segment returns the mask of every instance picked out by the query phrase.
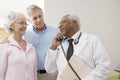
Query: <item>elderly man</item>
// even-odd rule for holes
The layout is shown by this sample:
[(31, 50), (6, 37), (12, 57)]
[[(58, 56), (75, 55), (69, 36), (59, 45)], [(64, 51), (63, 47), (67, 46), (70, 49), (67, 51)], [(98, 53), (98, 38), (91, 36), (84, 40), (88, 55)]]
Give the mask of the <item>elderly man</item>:
[(45, 58), (47, 54), (47, 52), (46, 52), (49, 48), (52, 42), (52, 40), (58, 32), (58, 30), (52, 27), (45, 24), (44, 19), (43, 12), (41, 8), (36, 5), (30, 5), (27, 9), (27, 13), (29, 22), (33, 25), (31, 26), (27, 29), (25, 36), (24, 34), (24, 39), (29, 42), (33, 44), (35, 47), (37, 51), (38, 69), (38, 80), (56, 80), (56, 79), (55, 75), (47, 73), (46, 72), (44, 65), (45, 61)]
[[(63, 73), (65, 69), (67, 64), (71, 58), (71, 57), (75, 55), (76, 56), (84, 62), (84, 64), (88, 65), (88, 67), (92, 70), (89, 73), (89, 74), (82, 78), (81, 77), (79, 74), (77, 75), (79, 78), (73, 80), (105, 80), (110, 72), (110, 64), (111, 62), (107, 53), (100, 40), (96, 36), (90, 35), (86, 33), (80, 32), (80, 25), (78, 16), (70, 14), (66, 14), (68, 15), (63, 16), (62, 20), (61, 20), (59, 28), (61, 32), (60, 34), (59, 32), (53, 40), (53, 42), (49, 50), (48, 51), (48, 55), (47, 53), (45, 67), (48, 73), (54, 74), (54, 73), (58, 72), (57, 80), (64, 80), (61, 76)], [(69, 74), (67, 76), (71, 77)], [(83, 69), (85, 68), (81, 68), (81, 70)], [(59, 45), (61, 44), (62, 46)], [(69, 47), (72, 46), (71, 48)], [(71, 44), (70, 42), (71, 40)], [(78, 63), (79, 65), (79, 62)], [(77, 71), (76, 72), (77, 74)]]

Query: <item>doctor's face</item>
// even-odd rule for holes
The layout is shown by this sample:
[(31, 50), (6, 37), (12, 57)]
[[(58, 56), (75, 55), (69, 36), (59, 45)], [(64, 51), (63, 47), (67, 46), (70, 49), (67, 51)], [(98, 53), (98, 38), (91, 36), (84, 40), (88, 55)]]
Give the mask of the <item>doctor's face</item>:
[(68, 37), (68, 34), (69, 36), (72, 31), (74, 27), (73, 26), (71, 20), (69, 20), (68, 16), (64, 16), (61, 20), (59, 26), (60, 24), (59, 28), (61, 33), (62, 34), (67, 37)]

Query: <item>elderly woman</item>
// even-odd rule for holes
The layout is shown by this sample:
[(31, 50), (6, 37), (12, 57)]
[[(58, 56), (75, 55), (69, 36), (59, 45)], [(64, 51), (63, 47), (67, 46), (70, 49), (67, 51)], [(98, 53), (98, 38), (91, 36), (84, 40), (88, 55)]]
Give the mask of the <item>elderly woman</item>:
[(0, 50), (1, 48), (0, 57), (0, 80), (37, 80), (37, 66), (36, 51), (32, 44), (29, 43), (23, 40), (22, 37), (25, 33), (26, 28), (27, 24), (26, 17), (21, 13), (12, 12), (7, 16), (6, 20), (5, 27), (8, 32), (12, 34), (10, 38), (8, 39), (9, 41), (9, 43), (6, 43), (0, 44)]

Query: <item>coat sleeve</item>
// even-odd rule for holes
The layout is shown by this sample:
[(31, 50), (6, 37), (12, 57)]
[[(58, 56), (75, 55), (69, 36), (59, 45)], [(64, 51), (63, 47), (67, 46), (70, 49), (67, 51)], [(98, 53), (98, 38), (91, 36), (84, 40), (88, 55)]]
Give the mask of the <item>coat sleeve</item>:
[(90, 51), (93, 56), (91, 57), (93, 57), (94, 67), (94, 68), (90, 74), (85, 78), (82, 80), (106, 80), (106, 79), (108, 76), (110, 72), (110, 67), (111, 61), (107, 53), (107, 52), (103, 46), (100, 40), (98, 38), (94, 40), (93, 39), (91, 46), (92, 44), (92, 47)]
[(0, 45), (0, 51), (1, 49), (0, 54), (0, 80), (5, 80), (6, 69), (7, 65), (7, 59), (8, 57), (7, 52), (3, 45)]
[(57, 56), (57, 50), (53, 50), (49, 49), (47, 53), (46, 59), (45, 62), (45, 68), (47, 72), (53, 74), (57, 73), (57, 66), (56, 62), (58, 54)]

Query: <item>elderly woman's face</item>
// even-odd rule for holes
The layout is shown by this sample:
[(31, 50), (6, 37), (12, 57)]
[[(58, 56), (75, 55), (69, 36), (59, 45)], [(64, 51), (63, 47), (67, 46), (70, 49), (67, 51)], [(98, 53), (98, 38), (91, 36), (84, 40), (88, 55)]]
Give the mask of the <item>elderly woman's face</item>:
[(22, 18), (19, 19), (15, 21), (17, 22), (13, 23), (13, 25), (11, 26), (13, 30), (14, 35), (15, 34), (20, 35), (24, 35), (25, 34), (26, 26), (27, 28), (27, 23), (26, 19)]

